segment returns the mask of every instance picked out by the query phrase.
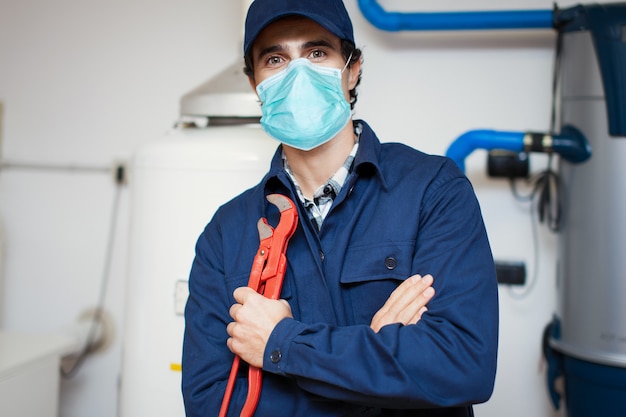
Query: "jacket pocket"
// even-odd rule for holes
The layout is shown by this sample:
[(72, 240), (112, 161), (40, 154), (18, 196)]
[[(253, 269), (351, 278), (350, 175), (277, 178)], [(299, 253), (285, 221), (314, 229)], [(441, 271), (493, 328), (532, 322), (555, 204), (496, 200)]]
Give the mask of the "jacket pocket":
[(365, 245), (355, 245), (347, 250), (340, 278), (343, 291), (347, 294), (344, 298), (346, 305), (347, 312), (352, 314), (352, 324), (370, 324), (374, 315), (383, 305), (393, 291), (399, 284), (412, 275), (412, 263), (415, 241), (403, 241), (401, 242), (382, 242)]

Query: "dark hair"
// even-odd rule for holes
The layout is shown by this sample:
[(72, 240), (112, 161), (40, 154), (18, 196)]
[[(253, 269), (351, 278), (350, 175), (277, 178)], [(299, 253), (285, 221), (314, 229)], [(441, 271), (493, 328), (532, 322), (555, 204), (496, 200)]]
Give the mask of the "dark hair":
[[(348, 67), (362, 59), (362, 51), (351, 42), (347, 40), (341, 40), (341, 52), (346, 61), (351, 56)], [(244, 61), (245, 65), (243, 69), (244, 74), (254, 80), (254, 72), (253, 61), (251, 56), (251, 52), (250, 52), (244, 56)], [(357, 94), (356, 88), (360, 85), (362, 74), (362, 68), (359, 73), (357, 82), (352, 90), (349, 91), (350, 97), (350, 104), (352, 110), (357, 102)]]

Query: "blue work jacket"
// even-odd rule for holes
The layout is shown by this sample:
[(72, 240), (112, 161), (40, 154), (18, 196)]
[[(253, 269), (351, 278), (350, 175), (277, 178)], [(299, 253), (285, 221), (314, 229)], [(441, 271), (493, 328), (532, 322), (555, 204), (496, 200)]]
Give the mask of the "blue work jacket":
[[(219, 208), (198, 240), (189, 283), (190, 294), (185, 311), (186, 326), (182, 362), (182, 387), (187, 417), (217, 416), (234, 356), (225, 345), (234, 289), (246, 285), (259, 240), (256, 222), (263, 216), (274, 226), (279, 222), (279, 211), (264, 198), (270, 193), (281, 193), (291, 198), (298, 206), (300, 222), (287, 250), (288, 265), (281, 297), (290, 303), (294, 318), (282, 320), (272, 332), (265, 351), (262, 392), (255, 417), (334, 416), (473, 416), (472, 404), (486, 401), (492, 393), (496, 368), (498, 321), (497, 280), (492, 256), (479, 205), (469, 181), (450, 159), (425, 154), (399, 143), (381, 144), (369, 126), (361, 121), (363, 128), (354, 168), (318, 232), (311, 223), (283, 166), (280, 146), (272, 160), (270, 170), (260, 183)], [(415, 274), (432, 274), (436, 293), (419, 323), (412, 325), (389, 324), (376, 333), (369, 326), (375, 312), (382, 307), (389, 295), (402, 281)], [(247, 393), (247, 368), (241, 365), (228, 416), (238, 416)]]

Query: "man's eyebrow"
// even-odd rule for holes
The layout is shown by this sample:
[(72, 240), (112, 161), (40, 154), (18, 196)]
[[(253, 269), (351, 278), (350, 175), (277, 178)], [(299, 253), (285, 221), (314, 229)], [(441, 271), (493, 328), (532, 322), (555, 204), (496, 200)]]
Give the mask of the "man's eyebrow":
[(307, 49), (315, 47), (326, 47), (332, 49), (336, 49), (334, 45), (331, 43), (325, 40), (316, 40), (314, 41), (309, 41), (305, 43), (302, 47), (303, 49)]

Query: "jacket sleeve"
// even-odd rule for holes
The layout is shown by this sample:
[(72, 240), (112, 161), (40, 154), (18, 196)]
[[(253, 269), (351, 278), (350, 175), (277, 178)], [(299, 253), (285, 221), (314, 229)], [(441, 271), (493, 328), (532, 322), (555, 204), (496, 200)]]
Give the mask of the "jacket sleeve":
[(326, 398), (375, 407), (395, 408), (452, 407), (484, 402), (491, 396), (495, 379), (498, 325), (497, 283), (493, 260), (479, 206), (470, 183), (463, 175), (445, 180), (434, 180), (425, 193), (419, 212), (419, 226), (413, 259), (415, 273), (434, 275), (436, 294), (429, 304), (428, 310), (417, 324), (405, 326), (396, 324), (385, 326), (376, 334), (366, 325), (338, 327), (322, 323), (306, 324), (293, 319), (283, 319), (273, 331), (265, 351), (264, 370), (293, 378), (302, 389)]
[[(225, 348), (227, 339), (226, 324), (231, 321), (228, 313), (232, 297), (224, 277), (224, 269), (221, 263), (222, 257), (221, 232), (214, 223), (210, 223), (200, 237), (196, 245), (196, 254), (190, 274), (189, 285), (190, 292), (185, 311), (185, 329), (182, 362), (182, 388), (186, 417), (204, 417), (218, 414), (233, 359), (232, 353)], [(237, 397), (245, 394), (238, 389), (233, 395), (232, 402), (238, 402)], [(240, 285), (247, 285), (245, 281)]]

